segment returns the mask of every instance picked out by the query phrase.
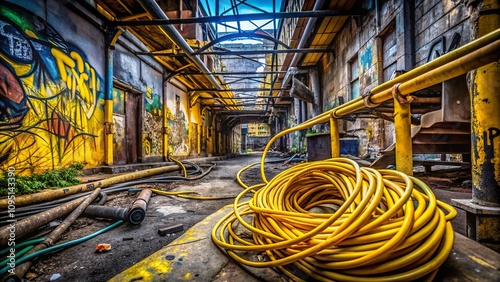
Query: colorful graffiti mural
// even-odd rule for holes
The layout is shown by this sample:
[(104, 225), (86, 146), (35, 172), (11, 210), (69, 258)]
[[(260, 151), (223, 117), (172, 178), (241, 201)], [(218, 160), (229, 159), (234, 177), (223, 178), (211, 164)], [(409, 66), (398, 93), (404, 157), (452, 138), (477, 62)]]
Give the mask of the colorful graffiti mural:
[(102, 134), (103, 108), (103, 80), (96, 70), (88, 61), (84, 53), (74, 45), (67, 41), (49, 24), (43, 19), (23, 8), (3, 1), (0, 7), (0, 164), (3, 168), (13, 165), (18, 170), (34, 171), (38, 169), (50, 169), (75, 162), (96, 165), (103, 159), (99, 152), (102, 152), (103, 140), (98, 137)]
[(153, 93), (153, 89), (151, 87), (147, 87), (146, 94), (144, 97), (145, 112), (144, 113), (143, 143), (143, 148), (145, 157), (158, 156), (162, 156), (162, 132), (163, 124), (162, 119), (163, 111), (162, 94)]
[(189, 155), (189, 147), (188, 143), (189, 133), (187, 116), (183, 106), (184, 103), (181, 103), (181, 98), (179, 95), (175, 95), (174, 112), (167, 113), (168, 124), (168, 128), (169, 152), (176, 156), (183, 155)]

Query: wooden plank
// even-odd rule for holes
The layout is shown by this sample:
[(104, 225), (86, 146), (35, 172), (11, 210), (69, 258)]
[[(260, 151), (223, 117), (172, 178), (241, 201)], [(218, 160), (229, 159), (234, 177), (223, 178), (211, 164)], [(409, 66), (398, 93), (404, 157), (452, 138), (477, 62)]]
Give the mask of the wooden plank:
[(445, 262), (440, 268), (434, 280), (446, 282), (450, 281), (499, 281), (500, 275), (500, 254), (484, 246), (477, 242), (455, 232), (455, 237), (454, 246), (450, 255)]
[(332, 18), (330, 17), (323, 19), (321, 24), (319, 28), (316, 33), (316, 34), (320, 34), (325, 32), (325, 30), (330, 22)]
[(340, 19), (340, 17), (335, 17), (334, 19), (333, 17), (325, 31), (325, 33), (329, 33), (334, 32), (335, 27), (336, 29), (337, 24)]

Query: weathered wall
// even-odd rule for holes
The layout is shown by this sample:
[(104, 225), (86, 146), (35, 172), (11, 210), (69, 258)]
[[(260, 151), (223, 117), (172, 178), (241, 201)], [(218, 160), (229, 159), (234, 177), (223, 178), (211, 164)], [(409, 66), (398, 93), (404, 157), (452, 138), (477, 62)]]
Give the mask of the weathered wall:
[[(374, 6), (367, 15), (358, 20), (352, 18), (346, 22), (342, 30), (337, 36), (333, 43), (334, 54), (324, 54), (321, 62), (323, 79), (322, 92), (324, 111), (339, 106), (339, 96), (345, 102), (351, 100), (350, 85), (350, 62), (358, 63), (359, 72), (359, 94), (363, 95), (375, 86), (388, 80), (394, 70), (410, 70), (405, 68), (412, 56), (416, 59), (414, 68), (468, 41), (468, 18), (463, 1), (449, 1), (425, 0), (415, 1), (415, 9), (409, 12), (414, 13), (415, 21), (414, 30), (415, 36), (413, 44), (414, 54), (405, 54), (404, 1), (400, 0), (380, 1), (378, 24)], [(392, 123), (373, 119), (358, 119), (354, 121), (340, 122), (340, 131), (347, 134), (357, 136), (360, 140), (358, 151), (361, 157), (374, 157), (379, 151), (384, 149), (394, 141), (394, 127)], [(383, 53), (381, 57), (377, 56), (379, 52)]]
[[(415, 56), (417, 65), (421, 65), (451, 50), (468, 42), (470, 37), (469, 34), (469, 17), (464, 1), (453, 1), (449, 0), (445, 1), (431, 0), (416, 0), (415, 18), (416, 54)], [(452, 40), (455, 37), (457, 41)]]
[(60, 1), (37, 1), (15, 1), (19, 4), (4, 1), (0, 6), (0, 162), (2, 169), (12, 165), (19, 171), (29, 172), (54, 168), (78, 162), (91, 166), (95, 166), (103, 162), (104, 154), (103, 128), (104, 80), (104, 36), (100, 31), (69, 10)]
[[(141, 155), (144, 161), (148, 161), (148, 159), (159, 160), (163, 155), (163, 125), (164, 109), (162, 67), (156, 62), (150, 58), (146, 57), (138, 57), (131, 52), (136, 51), (144, 51), (145, 47), (130, 35), (126, 34), (121, 36), (115, 48), (113, 59), (113, 74), (115, 79), (131, 87), (142, 94), (143, 101), (136, 101), (143, 104), (139, 117), (143, 121), (138, 124), (138, 132), (142, 150)], [(115, 134), (120, 128), (120, 124), (117, 116), (114, 114), (115, 124)], [(125, 118), (135, 118), (130, 115)]]
[(178, 84), (167, 83), (165, 92), (166, 94), (166, 116), (168, 123), (167, 133), (168, 137), (169, 152), (174, 156), (188, 156), (190, 152), (189, 143), (189, 125), (188, 96), (185, 89), (179, 88)]

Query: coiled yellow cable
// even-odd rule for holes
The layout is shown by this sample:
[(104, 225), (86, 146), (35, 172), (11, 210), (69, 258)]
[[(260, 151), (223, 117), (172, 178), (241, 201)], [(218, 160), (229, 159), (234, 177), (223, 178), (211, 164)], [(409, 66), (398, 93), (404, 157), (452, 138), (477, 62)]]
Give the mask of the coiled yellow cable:
[[(394, 170), (377, 170), (358, 166), (357, 162), (344, 158), (335, 158), (327, 160), (299, 164), (282, 172), (266, 183), (248, 187), (240, 180), (241, 172), (253, 165), (247, 166), (237, 174), (238, 181), (245, 189), (235, 200), (232, 212), (221, 219), (212, 231), (212, 240), (220, 247), (226, 250), (227, 254), (240, 263), (252, 267), (277, 267), (294, 281), (300, 281), (312, 278), (321, 281), (408, 281), (425, 277), (432, 279), (440, 265), (445, 261), (452, 249), (454, 234), (450, 221), (456, 216), (456, 211), (450, 206), (437, 200), (430, 188), (418, 179)], [(252, 261), (245, 259), (240, 251), (265, 252), (269, 261)], [(253, 232), (252, 238), (240, 238), (234, 229), (236, 223)], [(243, 196), (256, 190), (250, 201), (240, 202)], [(243, 215), (254, 215), (251, 224), (242, 219)], [(321, 213), (313, 209), (330, 207), (330, 211)]]

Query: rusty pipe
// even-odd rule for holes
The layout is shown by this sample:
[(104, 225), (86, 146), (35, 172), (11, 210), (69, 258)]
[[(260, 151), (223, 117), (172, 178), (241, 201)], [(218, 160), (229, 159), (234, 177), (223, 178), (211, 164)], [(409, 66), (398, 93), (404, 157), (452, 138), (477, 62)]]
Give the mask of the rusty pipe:
[(29, 217), (6, 226), (0, 228), (0, 246), (6, 245), (9, 237), (11, 233), (10, 230), (15, 229), (16, 238), (19, 238), (54, 220), (62, 217), (69, 213), (73, 210), (86, 199), (82, 197), (71, 201), (59, 206), (37, 214), (33, 215)]
[(85, 210), (83, 214), (84, 216), (96, 218), (118, 219), (123, 220), (128, 220), (128, 213), (129, 209), (120, 207), (112, 206), (90, 205), (85, 209)]
[(90, 205), (84, 211), (83, 215), (91, 217), (105, 218), (112, 219), (118, 219), (125, 220), (135, 225), (139, 224), (144, 220), (148, 202), (151, 196), (152, 192), (150, 189), (143, 189), (130, 208), (126, 208), (110, 206)]
[[(90, 204), (98, 196), (102, 189), (97, 188), (82, 202), (74, 209), (68, 217), (63, 220), (61, 224), (54, 229), (46, 238), (43, 242), (37, 245), (25, 255), (28, 255), (46, 248), (54, 245), (54, 243), (58, 241), (60, 237), (74, 222), (84, 211)], [(31, 266), (33, 261), (28, 261), (24, 263), (15, 267), (15, 273), (14, 275), (21, 279), (22, 279)]]
[[(37, 203), (49, 201), (66, 196), (78, 193), (92, 191), (98, 187), (104, 188), (116, 184), (154, 175), (163, 173), (177, 171), (178, 167), (176, 164), (162, 167), (149, 169), (112, 177), (98, 181), (52, 190), (47, 190), (33, 194), (16, 196), (16, 207), (20, 207)], [(8, 205), (8, 199), (0, 199), (0, 209), (7, 209)]]
[(136, 200), (135, 200), (130, 209), (127, 216), (130, 223), (135, 224), (139, 224), (144, 220), (147, 207), (149, 201), (152, 194), (152, 191), (149, 189), (143, 189)]

